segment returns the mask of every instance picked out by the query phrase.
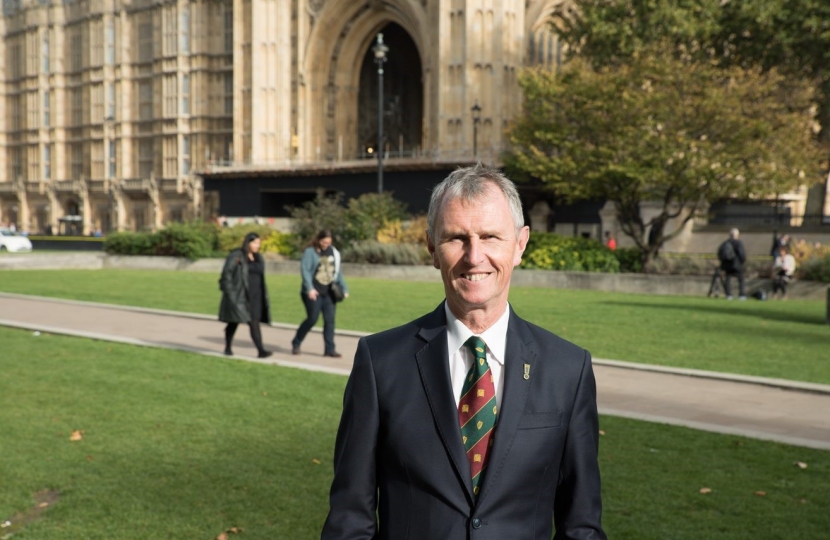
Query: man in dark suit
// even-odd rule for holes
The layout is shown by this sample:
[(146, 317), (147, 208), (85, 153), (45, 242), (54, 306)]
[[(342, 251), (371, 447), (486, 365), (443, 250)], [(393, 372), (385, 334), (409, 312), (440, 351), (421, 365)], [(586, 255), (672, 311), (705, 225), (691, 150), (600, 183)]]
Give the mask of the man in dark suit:
[(435, 311), (401, 327), (361, 339), (345, 393), (343, 413), (337, 437), (329, 511), (321, 540), (383, 539), (388, 540), (550, 540), (555, 526), (557, 540), (605, 540), (602, 528), (595, 382), (588, 352), (518, 317), (507, 303), (512, 268), (520, 263), (530, 231), (523, 223), (521, 204), (513, 183), (498, 172), (480, 165), (455, 171), (433, 190), (428, 217), (428, 245), (435, 267), (441, 271), (446, 299)]

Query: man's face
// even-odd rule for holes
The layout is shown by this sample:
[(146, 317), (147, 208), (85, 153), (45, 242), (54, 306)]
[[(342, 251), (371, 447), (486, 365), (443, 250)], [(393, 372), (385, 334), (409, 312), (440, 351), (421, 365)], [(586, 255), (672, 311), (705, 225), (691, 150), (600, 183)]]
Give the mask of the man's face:
[(517, 235), (506, 197), (496, 186), (491, 184), (483, 196), (469, 203), (459, 199), (445, 200), (436, 221), (433, 241), (428, 242), (428, 248), (433, 258), (433, 265), (441, 272), (448, 304), (453, 313), (460, 317), (474, 310), (501, 312), (507, 300), (512, 269), (520, 263), (528, 239), (529, 227), (523, 227)]

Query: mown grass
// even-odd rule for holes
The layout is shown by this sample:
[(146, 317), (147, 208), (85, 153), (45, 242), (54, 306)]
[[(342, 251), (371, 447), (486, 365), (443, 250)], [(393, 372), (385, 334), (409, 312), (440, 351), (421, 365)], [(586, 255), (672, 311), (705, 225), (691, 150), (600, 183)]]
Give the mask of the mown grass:
[[(595, 357), (830, 384), (830, 327), (825, 322), (825, 303), (811, 300), (729, 302), (701, 297), (637, 295), (594, 291), (515, 287), (511, 291), (511, 303), (520, 315), (589, 349)], [(0, 291), (213, 314), (217, 312), (220, 296), (216, 275), (191, 272), (112, 270), (9, 271), (0, 274)], [(344, 329), (377, 331), (401, 324), (435, 308), (443, 298), (442, 284), (351, 278), (349, 282), (352, 296), (337, 309), (337, 327)], [(273, 318), (277, 321), (298, 324), (305, 315), (299, 297), (299, 276), (288, 275), (268, 275)]]
[[(58, 491), (60, 499), (35, 520), (16, 530), (13, 538), (45, 540), (63, 539), (124, 540), (151, 538), (210, 539), (233, 526), (245, 529), (240, 539), (316, 539), (326, 514), (333, 446), (345, 377), (161, 350), (0, 328), (0, 374), (0, 523), (34, 506), (33, 494), (46, 489)], [(830, 524), (830, 453), (611, 417), (602, 417), (600, 462), (603, 476), (604, 522), (610, 538), (638, 540), (826, 539)], [(72, 430), (83, 430), (83, 441), (69, 442)], [(713, 489), (707, 496), (698, 492), (703, 486)], [(797, 461), (808, 463), (806, 470), (794, 466)]]

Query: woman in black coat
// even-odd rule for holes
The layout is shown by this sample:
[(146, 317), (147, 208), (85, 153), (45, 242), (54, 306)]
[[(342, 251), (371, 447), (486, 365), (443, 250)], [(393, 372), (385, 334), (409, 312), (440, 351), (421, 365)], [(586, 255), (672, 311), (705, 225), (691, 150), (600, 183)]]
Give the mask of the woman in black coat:
[(259, 358), (269, 357), (273, 353), (263, 348), (260, 323), (270, 324), (270, 306), (265, 281), (265, 267), (263, 259), (259, 252), (261, 241), (259, 235), (253, 232), (246, 235), (241, 248), (232, 251), (226, 258), (219, 283), (220, 288), (223, 293), (219, 313), (219, 320), (227, 323), (225, 330), (225, 355), (232, 355), (231, 343), (239, 323), (245, 323), (249, 325), (252, 339), (257, 349)]

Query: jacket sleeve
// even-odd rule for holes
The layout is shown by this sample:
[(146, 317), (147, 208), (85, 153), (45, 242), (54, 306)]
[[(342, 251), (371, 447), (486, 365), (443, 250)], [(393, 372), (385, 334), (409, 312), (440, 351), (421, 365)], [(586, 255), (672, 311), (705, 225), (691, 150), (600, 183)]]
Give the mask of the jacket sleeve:
[(343, 410), (335, 445), (334, 464), (334, 476), (330, 493), (330, 509), (321, 536), (321, 540), (372, 540), (377, 532), (377, 494), (376, 459), (379, 419), (379, 410), (375, 375), (368, 347), (363, 337), (359, 342), (353, 368), (345, 390)]
[(745, 248), (743, 242), (738, 242), (737, 245), (737, 251), (736, 255), (742, 265), (747, 260), (747, 256)]
[(555, 540), (607, 540), (606, 535), (601, 526), (601, 516), (602, 510), (600, 473), (598, 463), (599, 427), (596, 400), (596, 387), (590, 354), (586, 351), (582, 370), (576, 392), (562, 459), (554, 507)]
[(301, 268), (302, 286), (301, 291), (304, 295), (308, 293), (314, 288), (313, 283), (313, 278), (315, 270), (315, 254), (313, 248), (305, 248), (301, 261)]
[(344, 292), (348, 294), (349, 290), (347, 285), (343, 276), (341, 260), (340, 252), (335, 249), (335, 259), (336, 271), (335, 280), (341, 287)]
[(233, 281), (234, 266), (237, 262), (236, 253), (232, 252), (226, 257), (219, 282), (219, 287), (222, 292), (227, 294), (231, 290)]

